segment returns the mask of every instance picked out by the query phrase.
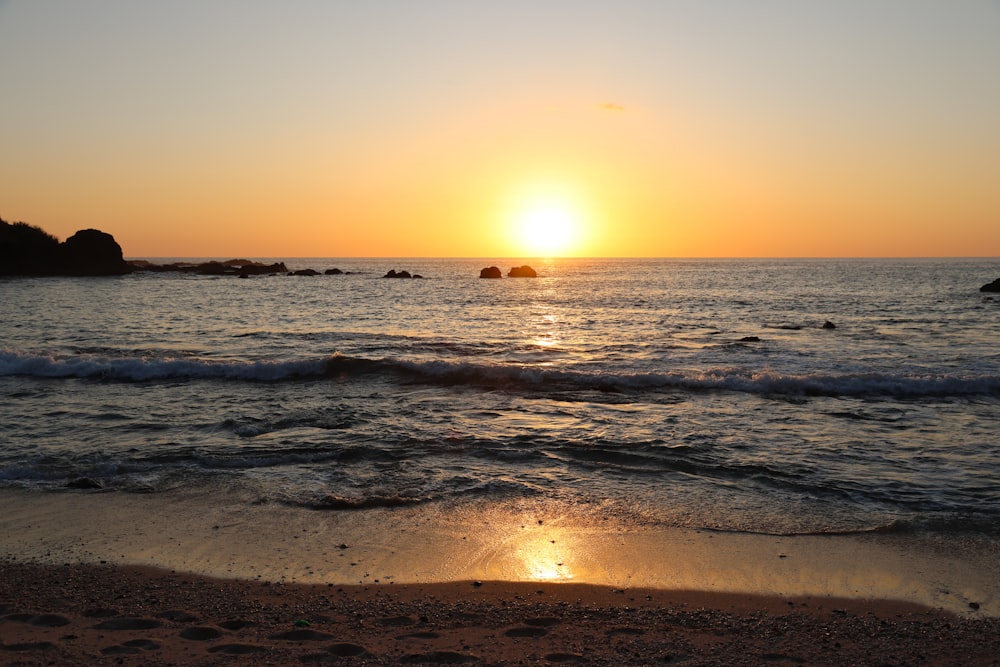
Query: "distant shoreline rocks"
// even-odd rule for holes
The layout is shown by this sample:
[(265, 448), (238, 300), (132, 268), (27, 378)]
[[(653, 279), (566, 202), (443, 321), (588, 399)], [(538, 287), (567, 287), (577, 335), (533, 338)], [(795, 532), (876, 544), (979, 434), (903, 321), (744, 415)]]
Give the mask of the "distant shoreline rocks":
[(157, 264), (143, 260), (132, 261), (135, 270), (155, 272), (170, 272), (191, 273), (199, 275), (218, 276), (231, 276), (246, 277), (260, 275), (280, 275), (289, 273), (286, 265), (282, 262), (267, 264), (241, 259), (233, 259), (224, 261), (212, 261), (196, 263), (182, 262), (176, 262), (168, 264)]

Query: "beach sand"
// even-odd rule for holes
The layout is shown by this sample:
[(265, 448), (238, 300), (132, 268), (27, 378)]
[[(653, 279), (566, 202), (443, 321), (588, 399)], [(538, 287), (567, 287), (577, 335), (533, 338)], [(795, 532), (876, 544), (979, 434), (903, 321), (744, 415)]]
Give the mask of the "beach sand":
[(323, 513), (268, 504), (219, 503), (219, 493), (203, 496), (187, 494), (39, 493), (4, 490), (0, 502), (0, 664), (298, 664), (329, 661), (356, 664), (442, 663), (733, 664), (1000, 664), (1000, 638), (995, 551), (978, 545), (936, 545), (898, 536), (754, 536), (691, 530), (647, 530), (614, 519), (595, 526), (594, 517), (547, 506), (482, 506), (463, 512), (425, 507)]

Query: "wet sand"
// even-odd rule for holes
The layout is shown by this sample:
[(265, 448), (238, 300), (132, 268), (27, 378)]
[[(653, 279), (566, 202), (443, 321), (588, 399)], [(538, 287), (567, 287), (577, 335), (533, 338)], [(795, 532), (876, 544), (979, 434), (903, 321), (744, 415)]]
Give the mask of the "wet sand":
[(1000, 664), (1000, 617), (995, 546), (924, 544), (906, 536), (762, 536), (644, 528), (549, 506), (478, 504), (459, 512), (442, 506), (327, 513), (251, 502), (222, 494), (33, 493), (4, 489), (0, 501), (0, 664), (295, 664), (345, 660), (352, 664), (448, 663), (727, 664)]

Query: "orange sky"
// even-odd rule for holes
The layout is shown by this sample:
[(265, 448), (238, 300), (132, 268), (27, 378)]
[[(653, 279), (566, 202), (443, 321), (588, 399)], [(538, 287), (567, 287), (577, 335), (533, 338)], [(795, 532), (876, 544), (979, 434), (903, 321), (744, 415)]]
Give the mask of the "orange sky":
[(300, 1), (287, 3), (0, 0), (0, 218), (37, 225), (62, 238), (90, 226), (112, 233), (130, 256), (426, 256), (527, 257), (538, 255), (639, 256), (998, 256), (1000, 248), (1000, 3), (899, 0), (836, 3), (634, 0), (614, 2), (429, 0), (421, 3)]

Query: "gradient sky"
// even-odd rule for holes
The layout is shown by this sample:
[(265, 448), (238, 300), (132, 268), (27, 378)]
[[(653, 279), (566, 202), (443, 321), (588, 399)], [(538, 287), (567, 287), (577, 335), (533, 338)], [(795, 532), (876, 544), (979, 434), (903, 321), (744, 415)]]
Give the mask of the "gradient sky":
[[(731, 0), (503, 0), (252, 1), (248, 0), (0, 0), (0, 218), (37, 225), (62, 239), (87, 226), (111, 232), (130, 256), (424, 256), (527, 257), (542, 253), (601, 256), (1000, 256), (1000, 2), (988, 0)], [(571, 228), (563, 244), (542, 249), (520, 226), (554, 224), (552, 218)]]

